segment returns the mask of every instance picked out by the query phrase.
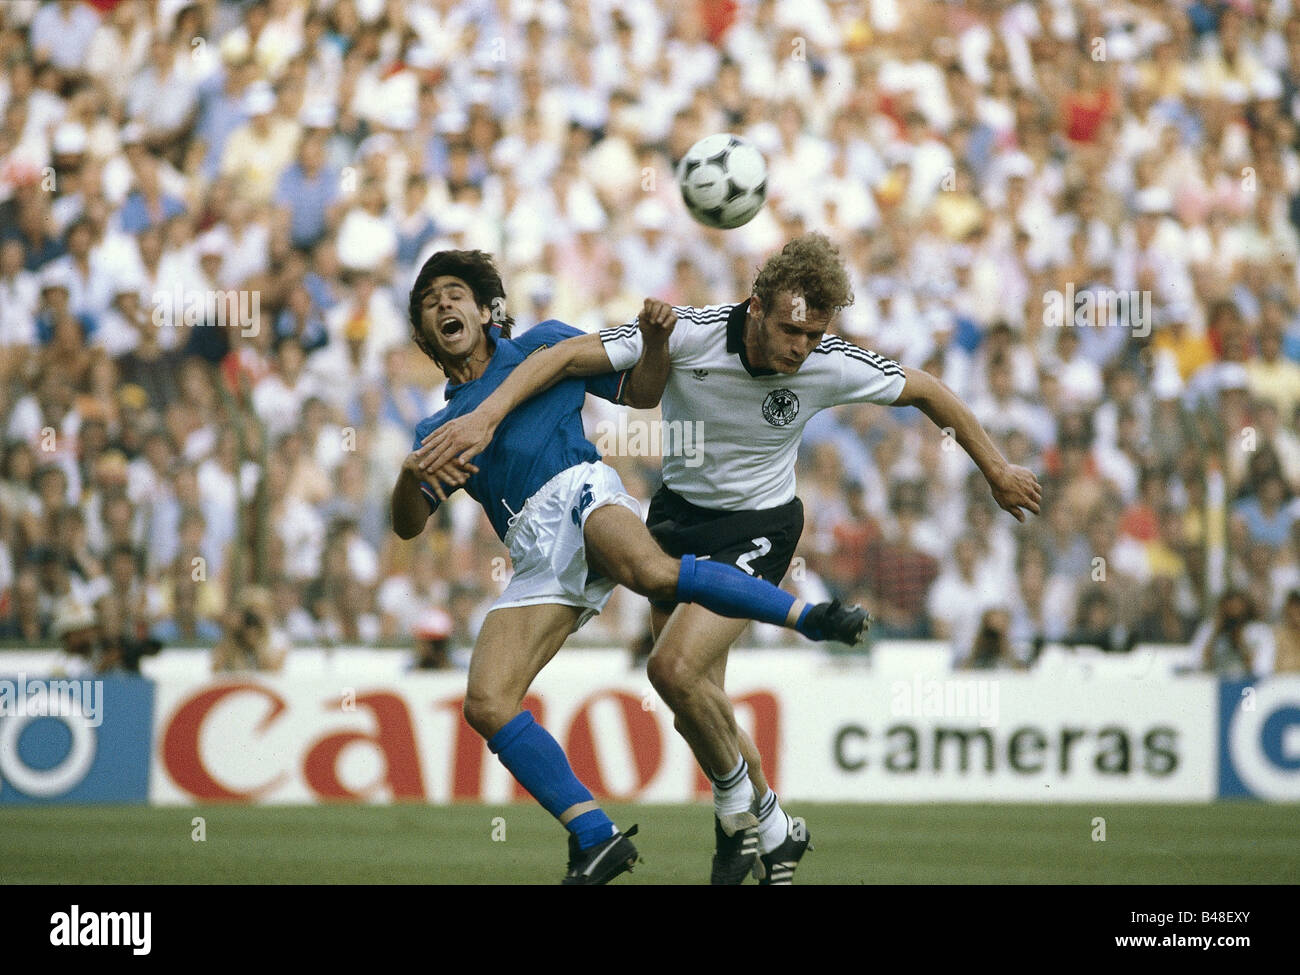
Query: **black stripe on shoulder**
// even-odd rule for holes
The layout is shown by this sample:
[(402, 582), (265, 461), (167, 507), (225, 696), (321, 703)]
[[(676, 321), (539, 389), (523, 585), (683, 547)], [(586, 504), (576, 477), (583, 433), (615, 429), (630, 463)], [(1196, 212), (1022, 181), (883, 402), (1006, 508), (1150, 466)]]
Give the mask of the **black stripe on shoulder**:
[(731, 311), (733, 305), (715, 305), (697, 308), (692, 306), (674, 306), (674, 311), (680, 317), (687, 317), (697, 324), (709, 324), (719, 321), (726, 321)]
[(608, 341), (629, 336), (638, 332), (638, 326), (634, 323), (627, 324), (601, 329), (598, 333), (603, 341)]
[(835, 352), (840, 352), (844, 357), (871, 367), (885, 375), (892, 376), (905, 376), (902, 368), (888, 360), (873, 359), (839, 350), (831, 350), (824, 354)]
[(846, 351), (856, 351), (877, 358), (884, 359), (879, 354), (848, 341), (837, 335), (829, 335), (823, 337), (818, 347), (824, 346), (828, 349), (838, 349)]
[(852, 343), (838, 336), (825, 336), (819, 345), (825, 346), (828, 351), (840, 351), (850, 354), (865, 356), (882, 364), (894, 363), (894, 361), (875, 352)]
[[(672, 306), (674, 312), (680, 320), (684, 320), (693, 325), (707, 326), (714, 325), (725, 325), (734, 306), (728, 305), (718, 305), (699, 308), (691, 306)], [(603, 343), (631, 337), (639, 332), (639, 325), (637, 321), (620, 324), (597, 330)]]
[(904, 375), (901, 365), (895, 361), (884, 357), (848, 342), (836, 336), (826, 336), (813, 351), (827, 355), (836, 352), (870, 365), (888, 375)]
[(887, 373), (902, 373), (902, 366), (893, 360), (869, 353), (865, 353), (854, 348), (846, 348), (831, 351), (837, 351), (849, 358), (867, 363)]

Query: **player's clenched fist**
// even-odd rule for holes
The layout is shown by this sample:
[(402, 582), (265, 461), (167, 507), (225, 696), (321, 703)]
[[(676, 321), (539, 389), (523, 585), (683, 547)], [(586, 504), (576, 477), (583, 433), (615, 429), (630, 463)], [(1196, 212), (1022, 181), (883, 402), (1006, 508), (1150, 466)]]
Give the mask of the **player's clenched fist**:
[(647, 298), (644, 303), (643, 308), (638, 315), (638, 325), (645, 339), (664, 341), (670, 335), (678, 318), (670, 304), (656, 299)]

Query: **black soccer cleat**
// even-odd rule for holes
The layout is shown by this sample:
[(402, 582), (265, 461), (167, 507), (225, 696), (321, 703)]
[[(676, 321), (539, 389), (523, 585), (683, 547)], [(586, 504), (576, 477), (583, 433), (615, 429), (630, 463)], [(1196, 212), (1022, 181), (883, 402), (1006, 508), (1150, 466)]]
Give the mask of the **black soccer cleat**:
[(815, 604), (808, 612), (799, 631), (811, 639), (821, 641), (832, 640), (855, 646), (865, 635), (872, 621), (870, 613), (856, 605), (846, 607), (836, 598), (828, 603)]
[(561, 885), (604, 885), (623, 872), (630, 872), (635, 864), (640, 861), (638, 851), (629, 838), (638, 832), (638, 826), (634, 825), (625, 832), (617, 832), (607, 840), (585, 850), (579, 848), (576, 836), (570, 834), (568, 868)]
[(758, 819), (750, 811), (727, 816), (725, 825), (715, 814), (715, 852), (712, 863), (711, 885), (741, 885), (748, 874), (754, 869), (759, 859)]
[(800, 860), (807, 851), (812, 849), (811, 838), (805, 820), (801, 817), (792, 817), (790, 821), (787, 837), (779, 847), (769, 853), (761, 855), (755, 868), (755, 873), (760, 885), (793, 885), (793, 876)]

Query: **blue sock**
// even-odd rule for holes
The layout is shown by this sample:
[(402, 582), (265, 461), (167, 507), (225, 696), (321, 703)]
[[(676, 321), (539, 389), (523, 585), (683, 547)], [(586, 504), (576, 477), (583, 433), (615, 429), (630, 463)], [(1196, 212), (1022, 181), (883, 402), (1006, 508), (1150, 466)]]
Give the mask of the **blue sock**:
[[(750, 619), (786, 627), (789, 612), (796, 600), (794, 596), (764, 580), (733, 566), (708, 560), (698, 560), (692, 555), (684, 555), (681, 560), (677, 589), (678, 602), (695, 603), (719, 615), (731, 618)], [(805, 605), (795, 625), (797, 631), (803, 623), (811, 606)]]
[[(556, 818), (572, 806), (593, 800), (591, 792), (576, 778), (562, 749), (552, 736), (525, 710), (513, 718), (487, 742), (489, 749), (541, 805)], [(604, 841), (617, 832), (613, 823), (600, 808), (578, 815), (565, 826), (567, 830), (575, 835), (581, 848), (585, 849)]]

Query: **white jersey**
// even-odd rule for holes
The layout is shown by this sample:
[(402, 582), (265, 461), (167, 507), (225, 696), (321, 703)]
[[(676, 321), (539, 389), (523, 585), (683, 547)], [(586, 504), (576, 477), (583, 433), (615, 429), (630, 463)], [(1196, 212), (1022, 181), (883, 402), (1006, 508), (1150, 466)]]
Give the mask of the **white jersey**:
[[(696, 506), (717, 510), (764, 509), (788, 503), (795, 495), (795, 463), (804, 425), (816, 412), (835, 405), (866, 402), (890, 405), (900, 396), (906, 379), (901, 365), (833, 335), (825, 336), (793, 376), (750, 367), (744, 353), (743, 340), (747, 303), (674, 308), (678, 319), (669, 339), (670, 369), (661, 404), (665, 424), (662, 480), (673, 491)], [(641, 358), (643, 338), (635, 321), (599, 332), (614, 369), (629, 369)]]

